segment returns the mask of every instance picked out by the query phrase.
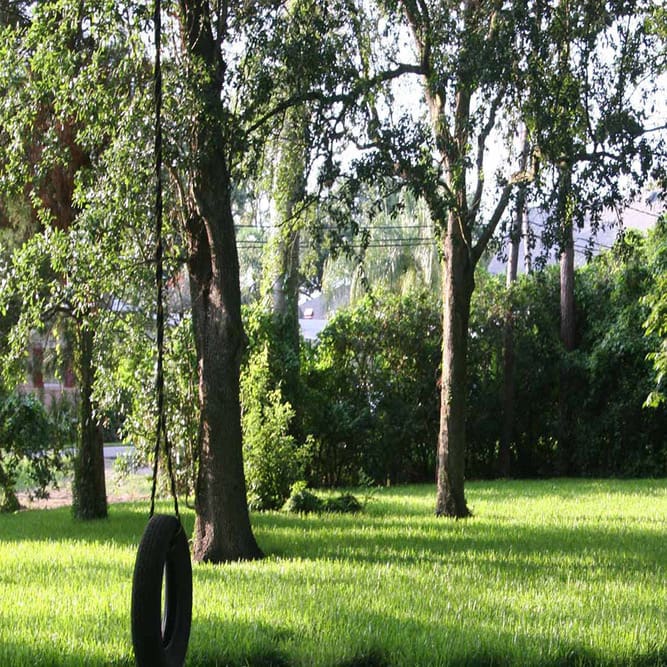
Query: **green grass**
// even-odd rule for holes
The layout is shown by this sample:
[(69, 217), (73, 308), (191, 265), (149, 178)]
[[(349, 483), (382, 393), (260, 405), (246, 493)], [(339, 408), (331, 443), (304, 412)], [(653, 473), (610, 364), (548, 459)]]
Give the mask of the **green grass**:
[[(384, 489), (376, 495), (363, 515), (302, 517), (276, 513), (252, 516), (255, 532), (268, 558), (260, 562), (214, 566), (195, 566), (193, 623), (188, 665), (410, 666), (433, 665), (667, 665), (667, 481), (569, 481), (470, 483), (467, 494), (476, 517), (458, 523), (433, 517), (434, 489), (426, 486)], [(133, 665), (128, 615), (135, 550), (145, 524), (147, 504), (113, 505), (108, 522), (74, 523), (67, 509), (29, 512), (0, 517), (0, 665)]]

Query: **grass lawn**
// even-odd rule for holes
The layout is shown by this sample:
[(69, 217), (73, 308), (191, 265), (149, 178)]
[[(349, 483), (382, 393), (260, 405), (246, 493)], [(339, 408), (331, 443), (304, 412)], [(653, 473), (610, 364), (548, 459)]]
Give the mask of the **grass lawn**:
[[(476, 517), (455, 523), (432, 516), (435, 491), (432, 486), (396, 487), (379, 491), (362, 515), (303, 517), (274, 513), (252, 516), (258, 541), (269, 557), (262, 562), (194, 567), (193, 625), (187, 665), (409, 666), (432, 665), (667, 665), (667, 480), (655, 481), (560, 481), (469, 483), (468, 498)], [(147, 503), (112, 505), (108, 521), (88, 523), (73, 522), (67, 508), (0, 516), (0, 666), (43, 665), (133, 665), (129, 619), (132, 572), (136, 548), (146, 521)], [(191, 530), (194, 517), (189, 512), (184, 519)]]

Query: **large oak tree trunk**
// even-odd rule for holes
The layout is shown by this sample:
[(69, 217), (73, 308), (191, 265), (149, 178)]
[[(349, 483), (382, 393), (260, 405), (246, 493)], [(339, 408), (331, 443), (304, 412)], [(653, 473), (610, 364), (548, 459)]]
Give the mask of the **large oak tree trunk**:
[(107, 514), (107, 504), (102, 431), (94, 415), (92, 396), (95, 373), (93, 357), (94, 341), (94, 332), (86, 324), (80, 323), (77, 327), (77, 349), (76, 349), (78, 377), (80, 388), (80, 399), (79, 442), (74, 468), (73, 495), (73, 513), (76, 518), (83, 519), (105, 518)]
[(189, 263), (192, 298), (193, 321), (198, 357), (200, 407), (202, 424), (196, 499), (196, 517), (194, 543), (194, 560), (217, 562), (262, 557), (250, 527), (243, 466), (239, 392), (240, 363), (245, 341), (241, 318), (240, 301), (239, 267), (226, 166), (216, 149), (214, 137), (206, 138), (207, 133), (202, 131), (198, 165), (199, 173), (194, 189), (199, 213), (190, 219), (188, 226), (191, 257)]
[(443, 245), (444, 268), (443, 275), (443, 333), (440, 425), (438, 442), (436, 515), (462, 518), (470, 515), (464, 494), (466, 445), (467, 347), (471, 299), (474, 287), (474, 266), (467, 241), (461, 234), (459, 221), (451, 213)]
[(181, 10), (183, 46), (188, 57), (205, 68), (197, 89), (201, 106), (194, 117), (190, 193), (186, 231), (189, 253), (188, 267), (191, 286), (193, 321), (198, 360), (201, 425), (201, 439), (195, 504), (196, 508), (193, 554), (196, 561), (218, 562), (257, 558), (262, 556), (251, 529), (242, 456), (242, 440), (239, 393), (240, 362), (245, 340), (241, 319), (240, 300), (239, 266), (230, 196), (232, 184), (227, 163), (229, 148), (225, 142), (221, 96), (224, 65), (219, 45), (213, 36), (211, 7), (203, 0), (181, 0)]
[[(194, 559), (200, 561), (220, 562), (232, 560), (258, 558), (262, 555), (253, 536), (249, 520), (242, 455), (239, 391), (240, 362), (245, 340), (241, 320), (238, 260), (228, 187), (218, 181), (220, 189), (204, 198), (203, 216), (189, 222), (191, 256), (189, 267), (191, 287), (193, 320), (198, 359), (200, 408), (202, 424), (196, 498), (196, 517), (194, 541)], [(211, 162), (202, 172), (204, 180), (197, 189), (205, 190), (207, 184), (225, 173), (224, 166), (212, 164), (219, 158), (212, 154)]]

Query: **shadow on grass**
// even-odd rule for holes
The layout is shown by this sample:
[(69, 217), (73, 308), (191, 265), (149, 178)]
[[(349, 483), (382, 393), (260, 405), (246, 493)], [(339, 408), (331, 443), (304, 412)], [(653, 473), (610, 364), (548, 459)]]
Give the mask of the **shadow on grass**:
[[(603, 575), (627, 582), (651, 572), (656, 582), (667, 573), (667, 542), (664, 530), (645, 529), (633, 522), (591, 522), (558, 526), (473, 520), (462, 522), (436, 520), (429, 516), (405, 518), (394, 508), (384, 516), (373, 514), (353, 516), (301, 517), (275, 513), (252, 516), (261, 547), (270, 555), (289, 559), (342, 561), (360, 565), (439, 566), (473, 560), (478, 573), (495, 573), (505, 582), (563, 576), (564, 582), (573, 573), (582, 580)], [(310, 641), (330, 642), (351, 652), (339, 662), (331, 661), (331, 667), (389, 667), (409, 664), (410, 647), (377, 647), (386, 626), (398, 627), (400, 634), (425, 640), (446, 630), (457, 642), (456, 650), (432, 656), (433, 662), (421, 660), (412, 664), (441, 666), (513, 665), (522, 654), (520, 648), (512, 655), (501, 655), (491, 642), (510, 647), (513, 642), (544, 657), (532, 663), (552, 667), (607, 665), (667, 666), (667, 649), (663, 646), (624, 659), (606, 659), (582, 645), (561, 643), (541, 653), (537, 648), (554, 639), (526, 634), (511, 638), (493, 618), (458, 620), (442, 618), (441, 623), (416, 621), (356, 608), (350, 610), (353, 627), (374, 627), (373, 633), (364, 639), (318, 637), (315, 631), (308, 636)], [(187, 665), (245, 667), (289, 667), (308, 664), (297, 650), (301, 639), (292, 628), (232, 620), (216, 613), (208, 618), (195, 618)], [(148, 518), (148, 504), (112, 505), (109, 520), (90, 522), (73, 521), (69, 509), (26, 512), (0, 519), (0, 541), (28, 541), (33, 540), (111, 543), (122, 546), (138, 545)], [(0, 645), (0, 665), (133, 665), (132, 656), (120, 656), (117, 662), (102, 661), (94, 653), (67, 660), (51, 646)], [(195, 568), (195, 584), (224, 585), (224, 578), (236, 576), (237, 570), (221, 568)], [(109, 563), (90, 563), (92, 577), (131, 577), (130, 569)], [(301, 572), (288, 570), (283, 576), (301, 586)], [(191, 533), (194, 518), (189, 512), (184, 515), (185, 528)], [(249, 571), (252, 577), (272, 576), (260, 567)], [(544, 485), (535, 485), (535, 494), (552, 495)], [(167, 503), (159, 511), (171, 511)]]
[[(44, 510), (39, 509), (22, 511), (12, 514), (0, 514), (0, 541), (48, 541), (52, 542), (65, 541), (104, 543), (109, 542), (121, 546), (138, 545), (149, 518), (149, 506), (147, 502), (110, 505), (108, 518), (86, 521), (73, 519), (70, 507)], [(188, 511), (180, 515), (188, 535), (192, 534), (194, 522), (194, 514)], [(173, 514), (172, 506), (167, 503), (161, 503), (157, 508), (158, 513)]]
[(617, 570), (627, 576), (632, 572), (667, 571), (667, 543), (665, 532), (628, 525), (621, 522), (601, 525), (589, 524), (562, 526), (541, 526), (522, 524), (481, 524), (474, 519), (463, 522), (454, 522), (438, 519), (416, 529), (405, 522), (388, 519), (377, 520), (363, 516), (320, 519), (279, 514), (256, 517), (254, 522), (261, 545), (268, 553), (283, 558), (342, 560), (370, 564), (391, 561), (400, 565), (457, 563), (463, 555), (474, 555), (476, 562), (483, 567), (486, 562), (490, 568), (519, 569), (518, 575), (526, 576), (526, 568), (541, 569), (565, 560), (578, 561), (582, 568), (604, 565), (608, 572)]
[[(421, 667), (510, 667), (516, 664), (556, 667), (664, 667), (667, 663), (667, 649), (640, 653), (623, 660), (607, 659), (585, 646), (563, 642), (547, 651), (540, 650), (548, 641), (540, 635), (526, 635), (512, 638), (518, 643), (518, 653), (504, 654), (480, 640), (479, 627), (472, 622), (459, 628), (455, 646), (440, 646), (438, 652), (419, 656), (418, 661), (411, 662), (405, 658), (410, 650), (401, 650), (395, 660), (391, 648), (379, 647), (374, 641), (368, 646), (348, 646), (351, 656), (341, 659), (334, 658), (324, 663), (332, 667), (387, 667), (415, 665)], [(289, 628), (213, 617), (194, 619), (186, 666), (201, 667), (302, 667), (309, 664), (308, 658), (292, 648), (299, 639)], [(124, 654), (105, 658), (95, 651), (64, 651), (45, 641), (25, 643), (3, 641), (0, 645), (0, 664), (12, 667), (74, 667), (80, 665), (91, 667), (129, 667), (135, 664), (131, 648)], [(399, 622), (407, 637), (428, 637), (455, 622), (443, 617), (442, 626), (370, 612), (358, 612), (358, 624), (379, 626)], [(496, 633), (502, 645), (511, 646), (509, 634), (498, 628)], [(338, 638), (338, 645), (345, 648), (346, 638)]]

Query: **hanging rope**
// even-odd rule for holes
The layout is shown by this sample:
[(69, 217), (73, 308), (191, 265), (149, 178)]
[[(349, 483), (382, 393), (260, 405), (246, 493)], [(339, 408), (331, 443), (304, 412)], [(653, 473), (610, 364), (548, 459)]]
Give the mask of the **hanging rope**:
[(163, 216), (162, 146), (162, 83), (161, 60), (161, 0), (155, 0), (154, 9), (154, 42), (155, 46), (154, 85), (155, 143), (154, 147), (156, 188), (155, 193), (155, 223), (156, 227), (155, 252), (155, 270), (157, 297), (157, 312), (156, 316), (157, 336), (157, 354), (156, 385), (157, 409), (158, 415), (155, 440), (150, 516), (154, 515), (160, 445), (163, 439), (176, 517), (180, 520), (174, 473), (172, 468), (171, 449), (167, 432), (164, 399), (164, 318), (163, 295), (163, 243), (162, 238)]

